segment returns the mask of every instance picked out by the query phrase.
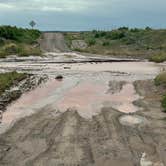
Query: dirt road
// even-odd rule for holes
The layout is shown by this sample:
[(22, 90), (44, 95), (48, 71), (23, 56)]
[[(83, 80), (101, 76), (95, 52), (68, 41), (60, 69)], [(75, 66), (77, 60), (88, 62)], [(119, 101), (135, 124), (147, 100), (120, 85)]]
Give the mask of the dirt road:
[(59, 33), (53, 33), (49, 32), (47, 33), (43, 33), (41, 38), (40, 43), (39, 41), (42, 50), (46, 52), (68, 52), (69, 50), (69, 49), (66, 44), (64, 38), (63, 34)]
[[(36, 89), (23, 95), (21, 98), (8, 107), (6, 112), (3, 115), (2, 122), (0, 128), (9, 127), (9, 130), (0, 135), (0, 166), (82, 166), (166, 166), (166, 114), (162, 112), (160, 103), (161, 97), (164, 92), (163, 88), (157, 88), (152, 80), (165, 65), (161, 64), (156, 65), (148, 62), (126, 62), (122, 63), (72, 64), (44, 64), (28, 61), (23, 62), (5, 62), (1, 63), (0, 68), (4, 70), (11, 69), (15, 69), (23, 72), (26, 71), (30, 73), (47, 74), (50, 78), (50, 80)], [(63, 81), (58, 81), (53, 78), (60, 72), (64, 77)], [(13, 121), (16, 122), (12, 128), (10, 127)]]
[(135, 82), (135, 86), (139, 88), (139, 93), (144, 96), (144, 99), (139, 100), (139, 105), (141, 105), (143, 109), (133, 114), (127, 115), (107, 106), (102, 108), (101, 112), (90, 119), (83, 118), (77, 111), (78, 110), (71, 109), (63, 113), (48, 106), (45, 107), (36, 114), (18, 121), (8, 132), (0, 136), (0, 165), (5, 166), (58, 166), (62, 165), (67, 166), (74, 166), (78, 165), (85, 166), (151, 166), (162, 166), (166, 165), (165, 155), (166, 157), (166, 131), (165, 127), (166, 123), (164, 119), (166, 116), (161, 110), (159, 103), (160, 93), (154, 86), (153, 82), (149, 81), (141, 81)]

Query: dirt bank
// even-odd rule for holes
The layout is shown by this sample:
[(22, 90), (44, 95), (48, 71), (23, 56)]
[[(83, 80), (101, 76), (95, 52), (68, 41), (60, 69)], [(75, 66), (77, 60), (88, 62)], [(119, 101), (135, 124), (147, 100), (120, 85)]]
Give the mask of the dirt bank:
[[(139, 86), (139, 93), (144, 98), (137, 101), (142, 108), (141, 111), (127, 115), (130, 116), (126, 119), (126, 114), (121, 113), (110, 107), (103, 107), (101, 112), (90, 119), (89, 120), (82, 117), (78, 114), (76, 110), (71, 109), (63, 113), (61, 113), (57, 110), (48, 106), (44, 107), (40, 112), (17, 122), (12, 129), (11, 129), (6, 133), (0, 136), (0, 165), (5, 166), (47, 166), (45, 165), (53, 166), (57, 165), (72, 166), (78, 165), (83, 166), (111, 166), (109, 165), (118, 166), (147, 166), (147, 162), (151, 166), (162, 166), (166, 165), (165, 155), (166, 157), (166, 130), (165, 128), (166, 124), (165, 117), (166, 119), (166, 114), (162, 113), (160, 105), (161, 90), (156, 88), (153, 83), (153, 81), (135, 81), (136, 90)], [(123, 118), (123, 122), (119, 119)]]

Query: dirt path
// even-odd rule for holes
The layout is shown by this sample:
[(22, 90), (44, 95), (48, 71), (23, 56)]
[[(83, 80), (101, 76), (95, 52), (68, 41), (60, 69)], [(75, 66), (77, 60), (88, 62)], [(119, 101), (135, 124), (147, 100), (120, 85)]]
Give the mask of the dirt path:
[(46, 52), (68, 52), (69, 50), (69, 49), (66, 44), (64, 38), (63, 34), (59, 33), (53, 33), (49, 32), (51, 33), (43, 33), (40, 41), (40, 45), (42, 50)]
[[(96, 166), (165, 166), (166, 162), (165, 158), (166, 154), (166, 114), (161, 111), (160, 101), (163, 91), (155, 86), (152, 80), (159, 71), (165, 66), (161, 64), (156, 66), (152, 63), (142, 62), (126, 62), (120, 65), (120, 63), (82, 64), (71, 65), (63, 64), (59, 65), (51, 64), (43, 65), (43, 70), (41, 70), (41, 64), (36, 63), (29, 66), (31, 62), (19, 62), (15, 63), (9, 62), (1, 64), (3, 67), (32, 72), (39, 73), (45, 73), (51, 77), (49, 81), (36, 89), (23, 95), (20, 99), (12, 104), (3, 115), (2, 127), (18, 118), (19, 120), (6, 132), (0, 135), (0, 166)], [(61, 82), (51, 78), (60, 72), (65, 77)], [(71, 69), (64, 69), (67, 65)], [(28, 117), (24, 116), (31, 115)]]
[[(76, 110), (69, 110), (63, 113), (61, 113), (54, 109), (47, 107), (43, 108), (40, 112), (27, 118), (21, 120), (16, 123), (12, 129), (0, 137), (0, 165), (5, 166), (56, 166), (54, 165), (74, 166), (78, 165), (85, 166), (134, 166), (162, 166), (166, 165), (165, 155), (166, 157), (166, 131), (165, 127), (166, 123), (164, 119), (166, 115), (162, 113), (159, 104), (159, 97), (156, 101), (156, 98), (159, 94), (151, 81), (141, 81), (135, 83), (136, 87), (140, 87), (140, 93), (144, 96), (144, 100), (140, 100), (140, 104), (144, 107), (142, 111), (129, 115), (130, 119), (129, 121), (124, 118), (125, 124), (121, 123), (119, 119), (127, 115), (125, 115), (109, 107), (103, 107), (101, 113), (100, 113), (89, 120), (82, 117), (78, 114)], [(133, 118), (141, 118), (141, 123), (134, 123)], [(149, 93), (144, 94), (148, 87)]]

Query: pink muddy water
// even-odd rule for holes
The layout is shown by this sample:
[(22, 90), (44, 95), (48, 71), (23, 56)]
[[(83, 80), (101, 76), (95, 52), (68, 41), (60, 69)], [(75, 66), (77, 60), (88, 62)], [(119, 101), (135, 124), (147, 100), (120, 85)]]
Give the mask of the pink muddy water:
[[(139, 109), (131, 103), (139, 98), (135, 91), (133, 84), (129, 83), (125, 84), (120, 92), (113, 94), (107, 92), (109, 87), (104, 84), (100, 83), (96, 83), (89, 81), (84, 81), (75, 86), (70, 87), (67, 91), (63, 89), (64, 83), (59, 81), (54, 80), (50, 80), (50, 81), (30, 92), (26, 93), (19, 99), (8, 107), (6, 112), (3, 115), (2, 122), (0, 126), (0, 133), (11, 126), (17, 120), (23, 117), (28, 116), (36, 112), (34, 105), (40, 105), (44, 106), (43, 103), (46, 105), (51, 105), (51, 108), (57, 109), (61, 112), (65, 112), (69, 108), (75, 108), (82, 117), (86, 118), (90, 118), (100, 112), (102, 107), (108, 104), (112, 107), (120, 111), (125, 113), (134, 112)], [(52, 98), (52, 95), (58, 97), (60, 98)], [(59, 94), (57, 95), (57, 90), (59, 90)]]
[(53, 90), (60, 86), (61, 82), (56, 80), (53, 80), (53, 79), (35, 89), (22, 95), (17, 101), (12, 103), (12, 104), (7, 107), (7, 111), (3, 113), (3, 115), (2, 122), (0, 126), (0, 134), (1, 132), (1, 128), (7, 128), (14, 123), (14, 122), (22, 117), (24, 117), (32, 114), (33, 112), (34, 114), (34, 110), (31, 109), (31, 106), (39, 102), (40, 102), (40, 100), (48, 96), (52, 91)]
[(90, 118), (94, 115), (100, 112), (101, 108), (106, 105), (105, 104), (105, 103), (121, 112), (127, 113), (136, 112), (138, 109), (132, 102), (140, 98), (139, 97), (136, 93), (135, 89), (132, 83), (125, 84), (122, 89), (119, 93), (112, 94), (107, 92), (108, 89), (100, 84), (84, 83), (82, 83), (65, 94), (63, 99), (62, 99), (56, 103), (57, 107), (62, 111), (66, 111), (69, 108), (73, 108), (77, 110), (81, 116), (85, 117), (86, 118)]

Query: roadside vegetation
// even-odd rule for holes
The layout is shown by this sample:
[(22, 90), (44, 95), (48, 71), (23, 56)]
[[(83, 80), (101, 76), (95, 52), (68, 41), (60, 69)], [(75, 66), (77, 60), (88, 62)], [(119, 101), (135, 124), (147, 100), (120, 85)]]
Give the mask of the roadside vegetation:
[(163, 72), (159, 74), (155, 79), (155, 85), (157, 86), (161, 86), (159, 85), (164, 86), (166, 87), (166, 72)]
[[(164, 87), (165, 90), (166, 88), (166, 72), (163, 72), (159, 74), (155, 79), (155, 84), (156, 86), (160, 86)], [(162, 97), (161, 104), (163, 108), (164, 112), (166, 112), (166, 94)]]
[(154, 62), (159, 63), (166, 61), (166, 52), (164, 53), (159, 53), (154, 55), (149, 58), (149, 60)]
[(0, 58), (3, 58), (9, 55), (27, 56), (32, 55), (41, 55), (41, 52), (37, 41), (39, 38), (41, 34), (41, 32), (37, 30), (31, 29), (26, 29), (9, 26), (0, 26)]
[[(67, 33), (65, 33), (65, 36), (68, 46), (74, 50), (84, 52), (85, 52), (108, 55), (115, 55), (138, 56), (136, 57), (141, 56), (149, 58), (154, 55), (159, 56), (157, 55), (161, 52), (166, 52), (166, 30), (158, 30), (152, 29), (148, 27), (144, 29), (137, 29), (139, 28), (130, 29), (126, 27), (122, 27), (120, 28), (115, 30), (109, 31), (100, 31), (94, 30), (90, 32)], [(71, 42), (75, 40), (81, 40), (87, 44), (87, 48), (75, 47), (73, 46)], [(156, 59), (153, 56), (152, 60)]]
[(6, 89), (10, 88), (10, 87), (18, 82), (19, 82), (27, 77), (27, 74), (22, 73), (18, 73), (14, 71), (15, 72), (1, 73), (0, 74), (0, 96)]

